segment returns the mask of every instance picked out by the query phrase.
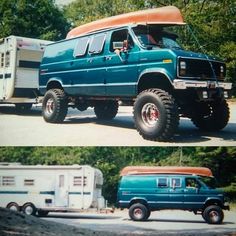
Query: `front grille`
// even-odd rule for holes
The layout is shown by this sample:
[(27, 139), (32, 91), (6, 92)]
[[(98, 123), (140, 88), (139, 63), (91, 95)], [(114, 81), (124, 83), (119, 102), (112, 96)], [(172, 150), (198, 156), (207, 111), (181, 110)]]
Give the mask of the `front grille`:
[[(226, 72), (226, 68), (225, 63), (216, 61), (205, 60), (192, 58), (181, 58), (180, 56), (178, 64), (179, 72), (179, 77), (185, 77), (197, 79), (217, 79), (221, 80), (224, 79)], [(180, 62), (182, 61), (186, 62), (186, 67), (185, 72), (183, 75), (180, 71)], [(221, 69), (222, 65), (224, 69), (224, 71), (225, 72), (221, 73)]]

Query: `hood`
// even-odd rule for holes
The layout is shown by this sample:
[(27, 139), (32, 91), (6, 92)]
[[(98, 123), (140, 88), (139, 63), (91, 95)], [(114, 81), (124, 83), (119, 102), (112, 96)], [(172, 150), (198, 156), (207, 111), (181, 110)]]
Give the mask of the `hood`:
[(213, 57), (206, 54), (198, 53), (190, 51), (180, 50), (172, 50), (174, 54), (178, 57), (186, 57), (190, 58), (205, 59), (203, 60), (209, 59), (215, 61), (222, 61), (219, 58)]

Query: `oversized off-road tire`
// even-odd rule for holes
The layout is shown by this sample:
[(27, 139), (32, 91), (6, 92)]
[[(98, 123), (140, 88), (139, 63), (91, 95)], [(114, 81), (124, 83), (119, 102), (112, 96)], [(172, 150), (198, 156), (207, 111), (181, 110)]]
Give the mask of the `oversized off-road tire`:
[(25, 112), (31, 110), (32, 106), (32, 104), (30, 103), (16, 103), (15, 105), (17, 113), (18, 112)]
[(65, 118), (67, 114), (68, 108), (68, 102), (65, 94), (63, 90), (59, 89), (51, 89), (47, 91), (44, 97), (42, 105), (42, 109), (43, 117), (46, 122), (53, 123), (58, 123), (62, 122)]
[(24, 204), (22, 208), (22, 212), (27, 215), (31, 215), (35, 216), (37, 211), (36, 207), (31, 203), (28, 203)]
[(194, 115), (191, 120), (192, 120), (193, 124), (200, 129), (206, 131), (218, 131), (224, 128), (228, 123), (229, 118), (230, 114), (228, 105), (226, 101), (222, 100), (221, 102), (217, 103), (218, 102), (210, 103), (199, 103), (196, 107), (196, 111), (195, 109)]
[(203, 212), (203, 219), (205, 219), (205, 221), (209, 224), (221, 224), (223, 220), (224, 216), (223, 210), (218, 206), (214, 205), (213, 205), (206, 207), (204, 211)]
[(133, 110), (135, 125), (137, 130), (144, 139), (160, 141), (169, 141), (173, 136), (177, 128), (179, 123), (179, 119), (178, 108), (175, 102), (173, 97), (168, 93), (160, 89), (149, 89), (142, 92), (138, 95), (136, 100), (134, 104), (134, 110)]
[(137, 221), (143, 221), (147, 220), (150, 215), (150, 212), (148, 208), (144, 205), (140, 203), (136, 203), (132, 205), (129, 209), (129, 215), (132, 220)]
[(6, 208), (7, 208), (13, 211), (19, 211), (20, 209), (19, 205), (17, 203), (13, 202), (12, 202), (8, 204)]
[(38, 210), (38, 216), (41, 217), (46, 217), (47, 216), (49, 212), (44, 210)]
[(117, 114), (119, 105), (117, 101), (98, 101), (95, 105), (94, 107), (94, 111), (98, 119), (109, 120), (113, 119), (116, 115)]

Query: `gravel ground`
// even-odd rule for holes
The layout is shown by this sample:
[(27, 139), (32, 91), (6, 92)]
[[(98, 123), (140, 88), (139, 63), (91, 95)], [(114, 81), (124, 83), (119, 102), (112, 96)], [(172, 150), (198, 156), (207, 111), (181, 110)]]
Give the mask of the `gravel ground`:
[(216, 236), (220, 235), (229, 236), (236, 236), (236, 233), (224, 233), (220, 232), (204, 231), (204, 232), (200, 230), (196, 231), (189, 230), (175, 231), (162, 231), (158, 232), (150, 229), (147, 229), (143, 231), (127, 232), (112, 232), (112, 229), (106, 232), (98, 230), (94, 230), (82, 228), (64, 224), (41, 219), (37, 217), (29, 216), (3, 208), (0, 208), (0, 236), (63, 236), (113, 236), (132, 236), (136, 235), (141, 236), (152, 236), (156, 235), (159, 236), (163, 235), (167, 236), (169, 235), (194, 236), (205, 235)]
[(81, 235), (88, 236), (106, 236), (117, 235), (112, 233), (105, 233), (100, 231), (96, 232), (91, 230), (76, 228), (78, 227), (69, 226), (64, 224), (46, 221), (36, 217), (26, 215), (21, 213), (8, 210), (4, 208), (0, 208), (0, 235), (3, 236), (46, 236), (44, 235), (51, 236), (77, 236)]

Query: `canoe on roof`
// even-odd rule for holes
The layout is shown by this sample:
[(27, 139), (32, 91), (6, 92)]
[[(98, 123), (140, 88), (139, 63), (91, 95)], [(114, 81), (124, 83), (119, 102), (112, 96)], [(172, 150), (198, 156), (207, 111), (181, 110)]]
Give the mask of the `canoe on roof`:
[(79, 36), (96, 31), (104, 29), (132, 24), (152, 24), (175, 25), (180, 25), (185, 24), (183, 18), (179, 9), (173, 6), (166, 6), (166, 7), (144, 10), (123, 14), (111, 17), (106, 18), (82, 25), (77, 27), (73, 29), (67, 34), (67, 38), (71, 38)]
[(148, 166), (128, 166), (124, 168), (123, 168), (120, 173), (121, 176), (130, 175), (152, 174), (183, 174), (196, 175), (209, 177), (213, 177), (213, 175), (210, 169), (209, 168), (201, 167), (181, 167), (169, 166), (165, 167), (155, 166), (156, 167)]

